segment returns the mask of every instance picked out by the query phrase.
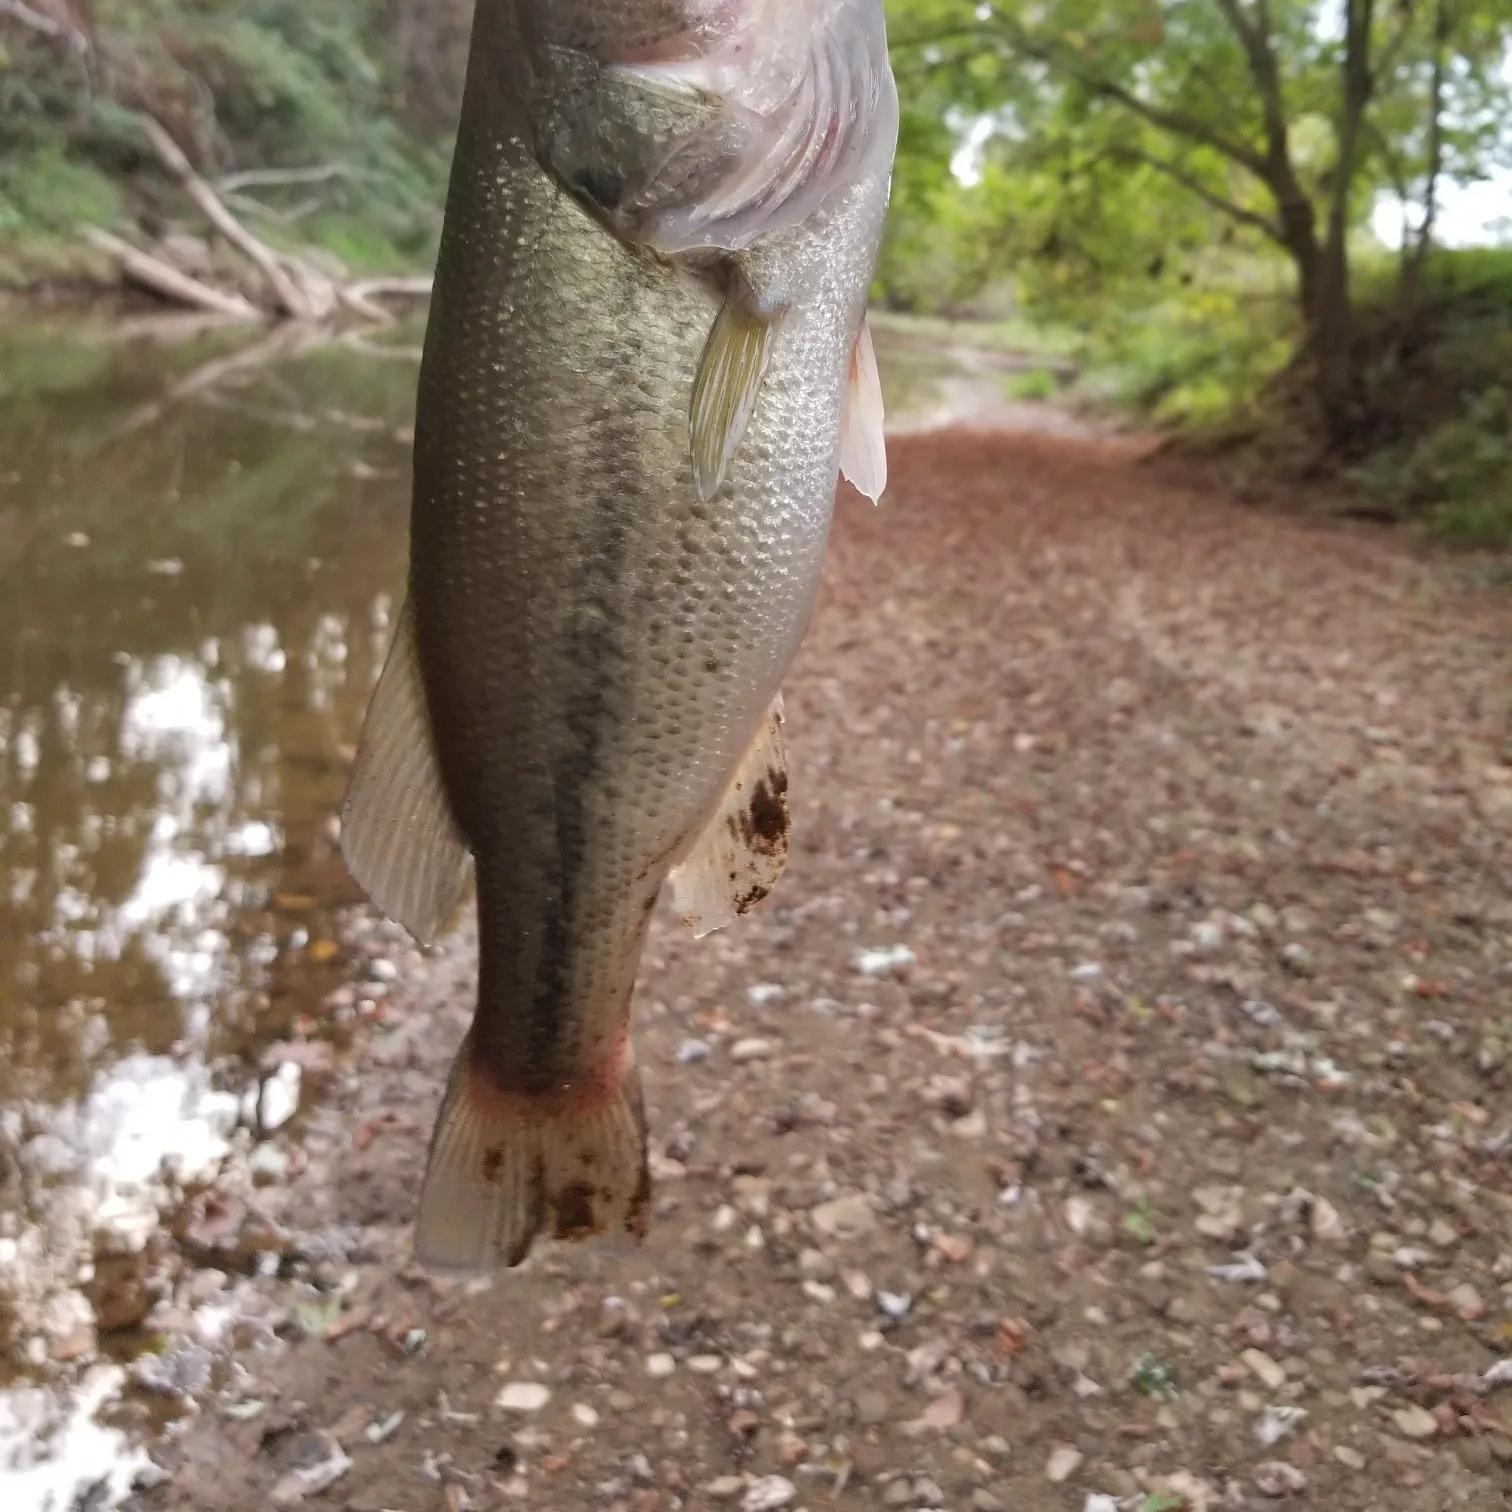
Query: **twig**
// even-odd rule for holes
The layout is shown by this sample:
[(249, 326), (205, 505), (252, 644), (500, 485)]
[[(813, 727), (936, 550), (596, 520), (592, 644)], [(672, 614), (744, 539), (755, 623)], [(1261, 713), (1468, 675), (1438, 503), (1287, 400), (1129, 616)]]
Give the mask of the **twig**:
[(234, 172), (217, 179), (216, 188), (223, 194), (230, 194), (246, 188), (313, 184), (326, 182), (337, 177), (358, 176), (358, 171), (349, 165), (339, 162), (303, 168), (273, 169), (256, 169)]
[(376, 277), (351, 284), (350, 289), (364, 298), (388, 296), (418, 298), (428, 298), (433, 291), (433, 276), (418, 276), (410, 277), (395, 276), (391, 277)]
[(166, 262), (97, 227), (85, 226), (81, 232), (88, 241), (116, 258), (125, 274), (166, 297), (190, 306), (245, 321), (256, 321), (263, 318), (263, 313), (241, 296), (223, 291), (204, 284)]
[(185, 154), (165, 128), (150, 115), (139, 115), (139, 122), (161, 161), (180, 181), (191, 198), (218, 232), (249, 259), (264, 276), (283, 312), (298, 319), (317, 318), (317, 302), (286, 269), (278, 253), (247, 230), (228, 209), (208, 183), (195, 170)]

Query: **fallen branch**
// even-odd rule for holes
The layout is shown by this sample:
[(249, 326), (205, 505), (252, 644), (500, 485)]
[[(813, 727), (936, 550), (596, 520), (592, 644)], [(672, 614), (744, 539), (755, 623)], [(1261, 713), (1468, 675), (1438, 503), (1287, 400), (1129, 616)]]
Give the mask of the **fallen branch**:
[(0, 0), (0, 16), (9, 16), (20, 24), (49, 38), (65, 40), (77, 53), (88, 52), (89, 41), (86, 35), (76, 27), (59, 21), (25, 4), (23, 0)]
[[(156, 154), (218, 234), (255, 266), (270, 296), (263, 311), (241, 294), (213, 288), (176, 263), (167, 245), (150, 253), (102, 230), (85, 231), (89, 241), (115, 255), (125, 273), (165, 297), (196, 308), (244, 320), (266, 315), (285, 316), (306, 324), (327, 321), (344, 307), (373, 325), (393, 325), (395, 317), (379, 302), (385, 298), (418, 298), (431, 294), (431, 278), (387, 277), (350, 281), (338, 262), (334, 276), (319, 268), (317, 254), (302, 257), (273, 248), (245, 227), (210, 183), (198, 173), (170, 133), (153, 117), (139, 113), (137, 121)], [(301, 182), (350, 170), (339, 164), (300, 170), (253, 170), (224, 178), (223, 184), (278, 181)], [(23, 0), (0, 0), (1, 7)]]
[(221, 194), (230, 194), (246, 188), (318, 184), (340, 177), (357, 176), (357, 171), (345, 163), (332, 163), (303, 168), (243, 170), (226, 175), (217, 180), (216, 187)]
[(278, 253), (242, 226), (207, 182), (194, 169), (188, 158), (165, 128), (150, 115), (139, 115), (139, 122), (161, 161), (179, 180), (211, 225), (258, 268), (272, 290), (282, 312), (298, 319), (319, 319), (319, 300), (286, 269)]
[(97, 227), (85, 226), (82, 233), (92, 244), (116, 258), (125, 274), (161, 295), (191, 307), (245, 321), (258, 321), (264, 314), (242, 296), (217, 289), (201, 282), (168, 263)]

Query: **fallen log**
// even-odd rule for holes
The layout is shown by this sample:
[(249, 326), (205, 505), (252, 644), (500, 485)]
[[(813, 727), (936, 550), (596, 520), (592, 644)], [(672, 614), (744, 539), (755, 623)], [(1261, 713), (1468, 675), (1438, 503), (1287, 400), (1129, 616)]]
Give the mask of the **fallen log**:
[[(239, 292), (217, 289), (175, 262), (167, 245), (148, 251), (100, 229), (85, 231), (87, 239), (116, 257), (126, 275), (167, 298), (197, 309), (242, 319), (287, 318), (306, 323), (327, 322), (344, 308), (371, 325), (391, 325), (395, 317), (379, 302), (386, 298), (421, 298), (431, 293), (431, 278), (398, 276), (348, 280), (343, 269), (334, 277), (317, 266), (318, 256), (302, 257), (273, 247), (246, 228), (212, 186), (196, 169), (165, 127), (148, 114), (136, 117), (154, 152), (216, 232), (255, 268), (268, 295), (262, 308)], [(273, 182), (282, 170), (249, 170), (239, 177), (246, 182), (259, 173)]]
[[(279, 253), (248, 231), (228, 209), (206, 180), (195, 171), (187, 156), (164, 127), (151, 116), (139, 115), (139, 122), (160, 160), (175, 176), (212, 226), (258, 268), (270, 287), (283, 313), (298, 319), (321, 319), (320, 299), (311, 286), (318, 275), (310, 274), (310, 282), (295, 277), (286, 269)], [(333, 295), (324, 314), (335, 302)]]
[(240, 295), (215, 288), (196, 279), (165, 261), (98, 227), (86, 226), (81, 229), (86, 239), (115, 258), (126, 275), (162, 296), (194, 308), (245, 321), (257, 321), (264, 318), (264, 312)]

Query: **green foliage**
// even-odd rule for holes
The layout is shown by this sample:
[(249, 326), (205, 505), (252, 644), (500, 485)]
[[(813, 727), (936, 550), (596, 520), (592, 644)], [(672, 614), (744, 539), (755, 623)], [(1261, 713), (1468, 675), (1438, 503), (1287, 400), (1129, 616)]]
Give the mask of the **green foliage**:
[(1041, 401), (1053, 398), (1059, 391), (1060, 385), (1054, 373), (1048, 368), (1038, 367), (1015, 375), (1009, 379), (1006, 388), (1010, 399), (1022, 401)]
[[(65, 48), (22, 34), (0, 72), (0, 270), (53, 241), (77, 242), (77, 223), (111, 224), (124, 213), (189, 218), (189, 212), (148, 151), (134, 120), (140, 108), (160, 117), (208, 178), (240, 170), (332, 165), (335, 171), (321, 182), (247, 188), (259, 232), (272, 242), (314, 242), (359, 269), (428, 264), (439, 230), (449, 149), (449, 108), (430, 111), (448, 126), (419, 131), (402, 118), (407, 58), (397, 55), (389, 39), (391, 13), (403, 0), (381, 5), (372, 0), (99, 0), (92, 52), (85, 63)], [(465, 17), (465, 0), (438, 0), (434, 25)], [(461, 82), (452, 76), (434, 86), (454, 104)]]

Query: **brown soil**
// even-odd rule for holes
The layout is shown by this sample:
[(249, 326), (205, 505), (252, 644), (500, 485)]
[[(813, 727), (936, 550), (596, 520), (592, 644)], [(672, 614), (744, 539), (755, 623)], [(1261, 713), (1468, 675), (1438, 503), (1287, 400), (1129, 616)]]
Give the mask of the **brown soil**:
[[(372, 1035), (308, 1133), (305, 1171), (256, 1197), (285, 1238), (284, 1276), (238, 1329), (236, 1361), (167, 1459), (174, 1478), (135, 1499), (140, 1508), (259, 1512), (297, 1496), (299, 1471), (345, 1452), (350, 1466), (310, 1503), (367, 1512), (526, 1506), (630, 1512), (745, 1506), (1098, 1512), (1261, 1507), (1288, 1495), (1334, 1512), (1506, 1507), (1512, 1497), (1512, 1387), (1484, 1374), (1512, 1348), (1512, 927), (1507, 604), (1458, 561), (1419, 558), (1394, 538), (1251, 513), (1147, 461), (1140, 441), (958, 432), (895, 440), (892, 487), (882, 509), (842, 498), (821, 612), (787, 689), (796, 851), (775, 897), (739, 926), (700, 943), (663, 916), (647, 952), (636, 1015), (658, 1177), (651, 1236), (639, 1253), (552, 1247), (488, 1285), (432, 1282), (408, 1267), (408, 1222), (444, 1070), (469, 1012), (470, 940), (460, 935), (428, 963), (385, 944), (401, 971), (383, 1035)], [(899, 945), (917, 960), (863, 972), (856, 953)], [(496, 1405), (521, 1382), (550, 1388), (535, 1411)]]

